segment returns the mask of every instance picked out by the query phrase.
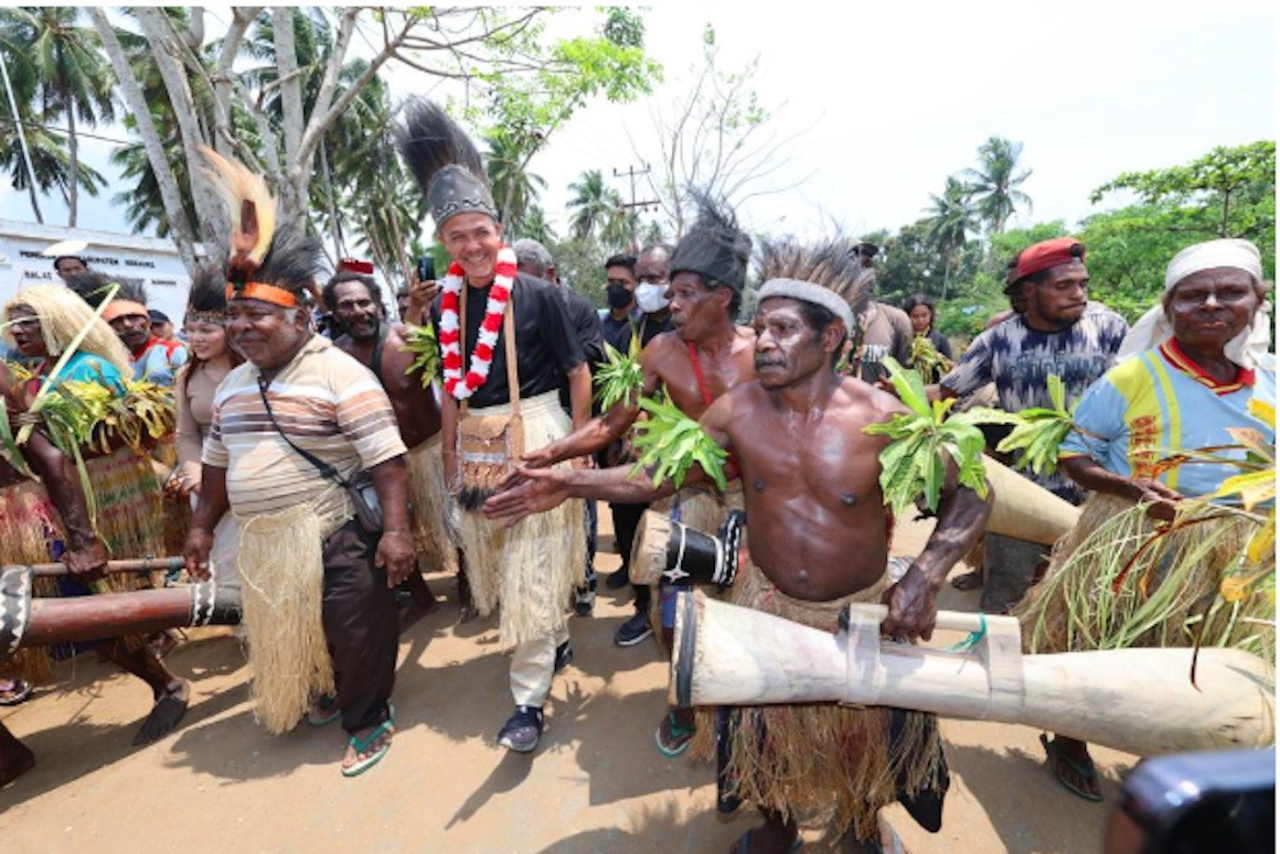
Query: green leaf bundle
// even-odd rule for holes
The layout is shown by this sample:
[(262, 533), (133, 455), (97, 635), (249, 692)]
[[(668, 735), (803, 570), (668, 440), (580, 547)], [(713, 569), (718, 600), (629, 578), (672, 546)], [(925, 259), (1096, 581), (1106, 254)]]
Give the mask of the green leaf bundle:
[(639, 453), (639, 458), (632, 470), (632, 474), (643, 469), (652, 469), (654, 486), (670, 479), (677, 488), (681, 487), (689, 470), (696, 464), (714, 481), (720, 490), (724, 490), (727, 484), (724, 468), (728, 453), (712, 440), (697, 421), (690, 418), (672, 403), (665, 392), (661, 399), (648, 398), (639, 400), (639, 407), (649, 415), (647, 420), (637, 422), (633, 429), (633, 445)]
[(431, 383), (439, 374), (440, 356), (437, 335), (433, 324), (427, 324), (422, 326), (412, 327), (403, 349), (414, 354), (415, 358), (411, 365), (406, 369), (405, 374), (410, 375), (417, 371), (421, 371), (421, 380), (424, 388), (430, 387)]
[(1072, 412), (1065, 407), (1065, 388), (1061, 378), (1054, 374), (1050, 374), (1047, 382), (1052, 408), (1034, 407), (1018, 411), (1013, 431), (1000, 442), (996, 450), (1002, 453), (1022, 452), (1015, 464), (1015, 468), (1024, 469), (1030, 468), (1035, 474), (1043, 476), (1054, 473), (1058, 466), (1058, 449), (1074, 427)]
[(893, 441), (878, 455), (881, 466), (880, 483), (885, 502), (896, 516), (905, 512), (921, 498), (931, 512), (938, 508), (948, 459), (957, 466), (959, 483), (985, 498), (988, 492), (983, 460), (984, 438), (977, 425), (987, 423), (1015, 423), (1015, 416), (995, 410), (978, 408), (946, 417), (955, 400), (929, 402), (920, 373), (904, 369), (892, 356), (883, 361), (900, 399), (911, 412), (895, 414), (889, 422), (869, 425), (863, 431), (870, 435), (886, 435)]
[(644, 373), (639, 361), (639, 336), (633, 334), (627, 355), (623, 354), (608, 343), (605, 343), (606, 361), (598, 363), (594, 378), (597, 389), (594, 399), (599, 402), (602, 411), (607, 411), (620, 402), (624, 402), (628, 405), (634, 405), (641, 393), (644, 385)]

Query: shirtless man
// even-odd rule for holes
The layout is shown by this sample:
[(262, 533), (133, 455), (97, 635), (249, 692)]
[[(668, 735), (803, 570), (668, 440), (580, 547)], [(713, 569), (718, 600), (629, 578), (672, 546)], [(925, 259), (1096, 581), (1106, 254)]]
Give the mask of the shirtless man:
[[(330, 307), (342, 333), (334, 345), (376, 373), (390, 400), (404, 443), (410, 450), (407, 458), (413, 495), (415, 536), (419, 553), (443, 569), (456, 572), (461, 563), (461, 554), (448, 537), (445, 523), (444, 488), (438, 438), (441, 426), (439, 405), (430, 387), (424, 387), (420, 373), (406, 373), (415, 356), (404, 348), (405, 326), (384, 321), (380, 287), (374, 279), (356, 272), (344, 271), (334, 276), (323, 289), (323, 301)], [(421, 573), (412, 573), (406, 583), (412, 598), (411, 607), (401, 612), (402, 630), (438, 606)], [(464, 574), (459, 574), (460, 605), (464, 622), (475, 616)]]
[[(731, 216), (704, 202), (698, 221), (677, 247), (669, 262), (670, 284), (666, 293), (673, 331), (658, 335), (645, 346), (639, 358), (644, 374), (643, 396), (651, 396), (664, 385), (673, 403), (692, 419), (701, 418), (712, 402), (736, 386), (755, 377), (753, 359), (754, 331), (735, 325), (745, 281), (751, 239), (737, 228)], [(622, 401), (566, 437), (524, 457), (529, 468), (545, 468), (563, 460), (597, 453), (622, 437), (641, 412), (637, 405)], [(722, 500), (702, 489), (681, 491), (671, 510), (692, 526), (714, 530), (730, 508)], [(694, 710), (672, 708), (664, 718), (655, 735), (661, 753), (671, 758), (685, 751), (695, 732)], [(660, 586), (662, 632), (665, 647), (669, 649), (674, 618), (675, 588)], [(646, 602), (638, 604), (636, 614), (619, 631), (619, 635), (642, 637), (651, 620)]]
[[(951, 567), (981, 535), (989, 507), (970, 490), (958, 487), (951, 466), (939, 508), (937, 526), (926, 547), (895, 584), (885, 577), (889, 543), (878, 456), (888, 440), (862, 432), (867, 425), (885, 422), (904, 408), (891, 396), (856, 379), (838, 376), (833, 368), (856, 311), (866, 303), (866, 289), (843, 295), (800, 278), (821, 279), (821, 265), (800, 263), (778, 269), (762, 289), (755, 325), (754, 361), (759, 381), (739, 384), (708, 407), (700, 421), (707, 435), (734, 455), (741, 472), (750, 527), (749, 562), (735, 587), (735, 602), (834, 629), (840, 609), (849, 601), (881, 599), (890, 606), (884, 632), (900, 638), (930, 637), (936, 621), (936, 595)], [(847, 851), (878, 851), (884, 831), (878, 830), (877, 811), (899, 797), (928, 830), (938, 830), (945, 780), (935, 724), (899, 727), (894, 715), (918, 715), (877, 708), (861, 710), (812, 703), (805, 706), (729, 710), (728, 762), (722, 767), (721, 782), (762, 810), (766, 824), (743, 836), (735, 851), (788, 851), (797, 837), (796, 815), (834, 806)], [(520, 470), (526, 482), (488, 501), (486, 514), (514, 518), (549, 507), (570, 496), (644, 502), (673, 491), (669, 481), (655, 487), (650, 477), (621, 468), (597, 471)], [(781, 777), (783, 766), (808, 769), (803, 782)], [(890, 749), (873, 757), (862, 748), (876, 737)], [(842, 273), (825, 272), (847, 285), (857, 280), (851, 264)], [(886, 770), (903, 762), (897, 781)], [(830, 258), (832, 253), (814, 252), (810, 258)], [(816, 733), (837, 733), (824, 742)]]

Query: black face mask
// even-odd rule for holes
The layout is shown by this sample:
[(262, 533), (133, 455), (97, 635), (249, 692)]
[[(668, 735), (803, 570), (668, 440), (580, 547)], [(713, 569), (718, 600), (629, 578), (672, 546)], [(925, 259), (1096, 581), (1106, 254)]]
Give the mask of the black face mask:
[(616, 309), (621, 309), (629, 307), (633, 300), (633, 293), (625, 285), (617, 284), (609, 284), (606, 289), (607, 293), (607, 302), (610, 307)]

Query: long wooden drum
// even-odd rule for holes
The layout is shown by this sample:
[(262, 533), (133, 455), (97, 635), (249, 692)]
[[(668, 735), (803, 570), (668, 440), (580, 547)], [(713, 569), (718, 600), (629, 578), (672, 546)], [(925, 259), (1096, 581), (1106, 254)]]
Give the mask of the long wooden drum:
[(1044, 545), (1052, 545), (1074, 527), (1080, 516), (1080, 509), (988, 456), (983, 456), (988, 481), (994, 490), (993, 508), (987, 524), (987, 532)]
[(29, 568), (7, 568), (0, 571), (0, 662), (22, 647), (100, 640), (135, 633), (145, 633), (176, 626), (230, 625), (239, 624), (241, 612), (239, 590), (211, 582), (123, 593), (110, 593), (60, 598), (32, 598), (32, 574)]
[(1196, 687), (1190, 683), (1191, 649), (1137, 649), (1022, 656), (1017, 619), (939, 611), (938, 628), (983, 632), (970, 651), (955, 652), (891, 642), (880, 636), (884, 605), (852, 605), (847, 613), (849, 629), (833, 635), (771, 615), (717, 601), (697, 592), (681, 593), (676, 615), (671, 677), (671, 700), (678, 705), (760, 705), (776, 703), (837, 702), (858, 705), (886, 705), (931, 712), (950, 717), (1021, 724), (1140, 755), (1263, 746), (1274, 742), (1274, 672), (1263, 660), (1239, 650), (1208, 648), (1200, 650)]

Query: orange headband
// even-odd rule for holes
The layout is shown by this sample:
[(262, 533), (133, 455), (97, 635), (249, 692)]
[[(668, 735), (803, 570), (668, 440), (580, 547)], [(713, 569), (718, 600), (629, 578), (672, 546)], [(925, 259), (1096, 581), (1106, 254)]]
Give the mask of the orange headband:
[(109, 322), (120, 317), (134, 315), (148, 316), (148, 310), (145, 305), (131, 300), (117, 299), (109, 303), (102, 313), (102, 319)]
[(286, 308), (298, 307), (299, 301), (295, 294), (285, 289), (269, 284), (258, 282), (247, 282), (243, 287), (238, 289), (231, 283), (227, 283), (226, 294), (226, 300), (239, 299), (253, 299), (269, 303)]

